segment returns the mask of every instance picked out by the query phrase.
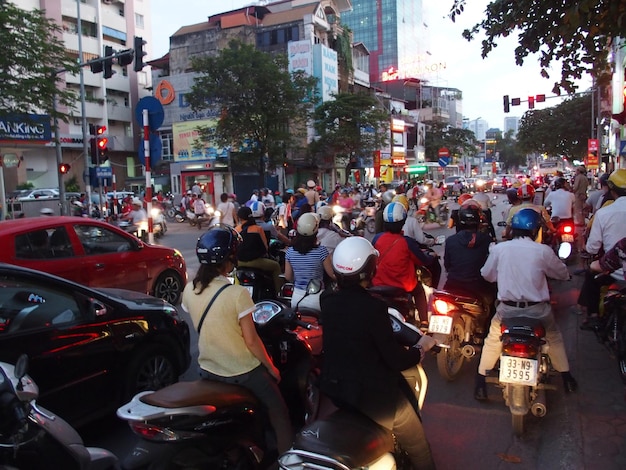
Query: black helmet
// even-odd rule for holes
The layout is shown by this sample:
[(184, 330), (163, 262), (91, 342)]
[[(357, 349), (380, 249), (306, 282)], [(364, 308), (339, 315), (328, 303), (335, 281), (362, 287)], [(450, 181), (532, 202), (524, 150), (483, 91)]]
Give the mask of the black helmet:
[(554, 189), (560, 189), (564, 188), (565, 184), (565, 182), (564, 178), (559, 177), (554, 180)]
[(512, 203), (519, 200), (519, 198), (517, 192), (517, 188), (515, 188), (511, 187), (506, 190), (506, 194), (508, 199), (510, 203)]
[(459, 226), (466, 229), (470, 229), (478, 227), (480, 220), (480, 210), (473, 206), (468, 206), (460, 209), (458, 213)]
[(241, 241), (241, 237), (234, 229), (226, 225), (218, 224), (213, 226), (203, 235), (199, 238), (196, 247), (196, 252), (198, 259), (201, 264), (220, 264), (226, 260), (231, 256), (235, 256), (238, 246)]

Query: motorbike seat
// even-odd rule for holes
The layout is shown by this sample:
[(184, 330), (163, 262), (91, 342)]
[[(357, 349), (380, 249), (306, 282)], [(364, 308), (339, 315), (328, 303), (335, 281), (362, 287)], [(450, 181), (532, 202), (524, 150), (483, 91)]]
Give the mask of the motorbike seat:
[(331, 457), (349, 468), (363, 468), (386, 453), (394, 451), (394, 443), (392, 433), (362, 414), (354, 411), (340, 409), (321, 419), (317, 420), (303, 428), (296, 436), (293, 448)]
[(387, 298), (407, 297), (407, 292), (402, 288), (394, 286), (372, 286), (367, 289), (372, 294), (380, 296)]
[(258, 400), (252, 392), (243, 386), (203, 379), (189, 382), (178, 382), (167, 387), (141, 397), (141, 401), (149, 405), (167, 408), (179, 408), (189, 406), (194, 406), (211, 405), (217, 407), (240, 405), (258, 405)]
[(541, 338), (545, 336), (545, 329), (541, 320), (536, 318), (520, 316), (518, 317), (514, 317), (502, 319), (501, 325), (502, 331), (508, 330), (508, 333), (512, 335), (523, 336), (532, 336)]

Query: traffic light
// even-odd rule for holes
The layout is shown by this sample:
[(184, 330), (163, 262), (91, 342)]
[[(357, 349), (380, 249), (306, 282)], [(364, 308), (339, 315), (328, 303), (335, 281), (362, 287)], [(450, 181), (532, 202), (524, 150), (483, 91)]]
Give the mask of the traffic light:
[(106, 131), (106, 126), (98, 126), (97, 129), (97, 145), (96, 143), (100, 165), (108, 160), (108, 138), (103, 135)]
[(529, 96), (528, 99), (528, 109), (534, 109), (535, 101), (535, 97), (533, 96)]
[(512, 98), (511, 101), (511, 106), (519, 106), (521, 103), (521, 98)]
[(134, 71), (137, 72), (141, 71), (145, 66), (142, 58), (148, 54), (143, 50), (143, 46), (147, 43), (140, 37), (134, 36)]
[(101, 73), (103, 70), (103, 62), (100, 57), (97, 61), (90, 64), (90, 68), (92, 73), (96, 74), (97, 73)]
[(58, 165), (58, 169), (59, 173), (63, 174), (67, 174), (69, 171), (71, 167), (70, 164), (66, 163), (62, 163)]
[(510, 111), (510, 102), (509, 95), (504, 95), (503, 99), (504, 113), (509, 113)]
[(118, 65), (119, 65), (124, 67), (129, 65), (133, 62), (134, 56), (133, 57), (133, 52), (131, 49), (127, 49), (129, 50), (121, 51), (119, 56), (118, 54), (117, 61)]
[(537, 94), (535, 98), (536, 102), (545, 102), (546, 97), (545, 94)]
[(115, 52), (111, 46), (105, 46), (105, 56), (103, 59), (103, 70), (104, 72), (103, 77), (106, 79), (111, 78), (114, 73), (116, 73), (112, 70), (113, 60), (113, 56)]

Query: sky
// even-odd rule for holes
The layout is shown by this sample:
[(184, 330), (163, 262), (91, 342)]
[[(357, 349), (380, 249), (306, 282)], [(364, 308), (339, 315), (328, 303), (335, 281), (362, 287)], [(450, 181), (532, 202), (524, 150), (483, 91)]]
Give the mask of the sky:
[[(560, 70), (552, 70), (550, 80), (540, 77), (540, 69), (536, 56), (529, 56), (522, 67), (515, 65), (514, 50), (516, 43), (516, 35), (497, 40), (498, 46), (486, 59), (482, 60), (480, 37), (469, 42), (461, 36), (462, 31), (471, 27), (483, 17), (488, 0), (469, 0), (464, 12), (454, 23), (446, 17), (453, 0), (422, 0), (427, 15), (430, 34), (429, 49), (433, 63), (445, 63), (445, 67), (436, 74), (420, 77), (426, 79), (433, 85), (460, 89), (463, 93), (463, 116), (471, 120), (482, 118), (488, 122), (489, 127), (504, 129), (504, 117), (521, 117), (528, 108), (526, 103), (512, 107), (509, 114), (503, 112), (503, 95), (526, 100), (530, 95), (546, 94), (546, 103), (536, 103), (535, 108), (540, 109), (557, 105), (563, 99), (551, 98), (553, 83), (560, 78)], [(181, 8), (171, 8), (172, 0), (151, 0), (153, 37), (151, 47), (153, 58), (163, 56), (169, 49), (169, 37), (181, 27), (201, 22), (209, 16), (250, 5), (252, 0), (185, 0), (180, 3)], [(583, 89), (590, 86), (590, 79), (581, 83)]]

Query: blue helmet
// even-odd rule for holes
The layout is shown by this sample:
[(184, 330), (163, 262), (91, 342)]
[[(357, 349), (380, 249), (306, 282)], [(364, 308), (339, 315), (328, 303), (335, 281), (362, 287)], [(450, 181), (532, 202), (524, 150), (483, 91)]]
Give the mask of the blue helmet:
[(530, 207), (519, 211), (513, 216), (511, 224), (511, 229), (526, 230), (531, 231), (535, 230), (540, 227), (542, 215)]
[(401, 222), (405, 221), (407, 217), (407, 212), (404, 206), (399, 202), (392, 202), (387, 205), (383, 210), (383, 221), (388, 223)]

